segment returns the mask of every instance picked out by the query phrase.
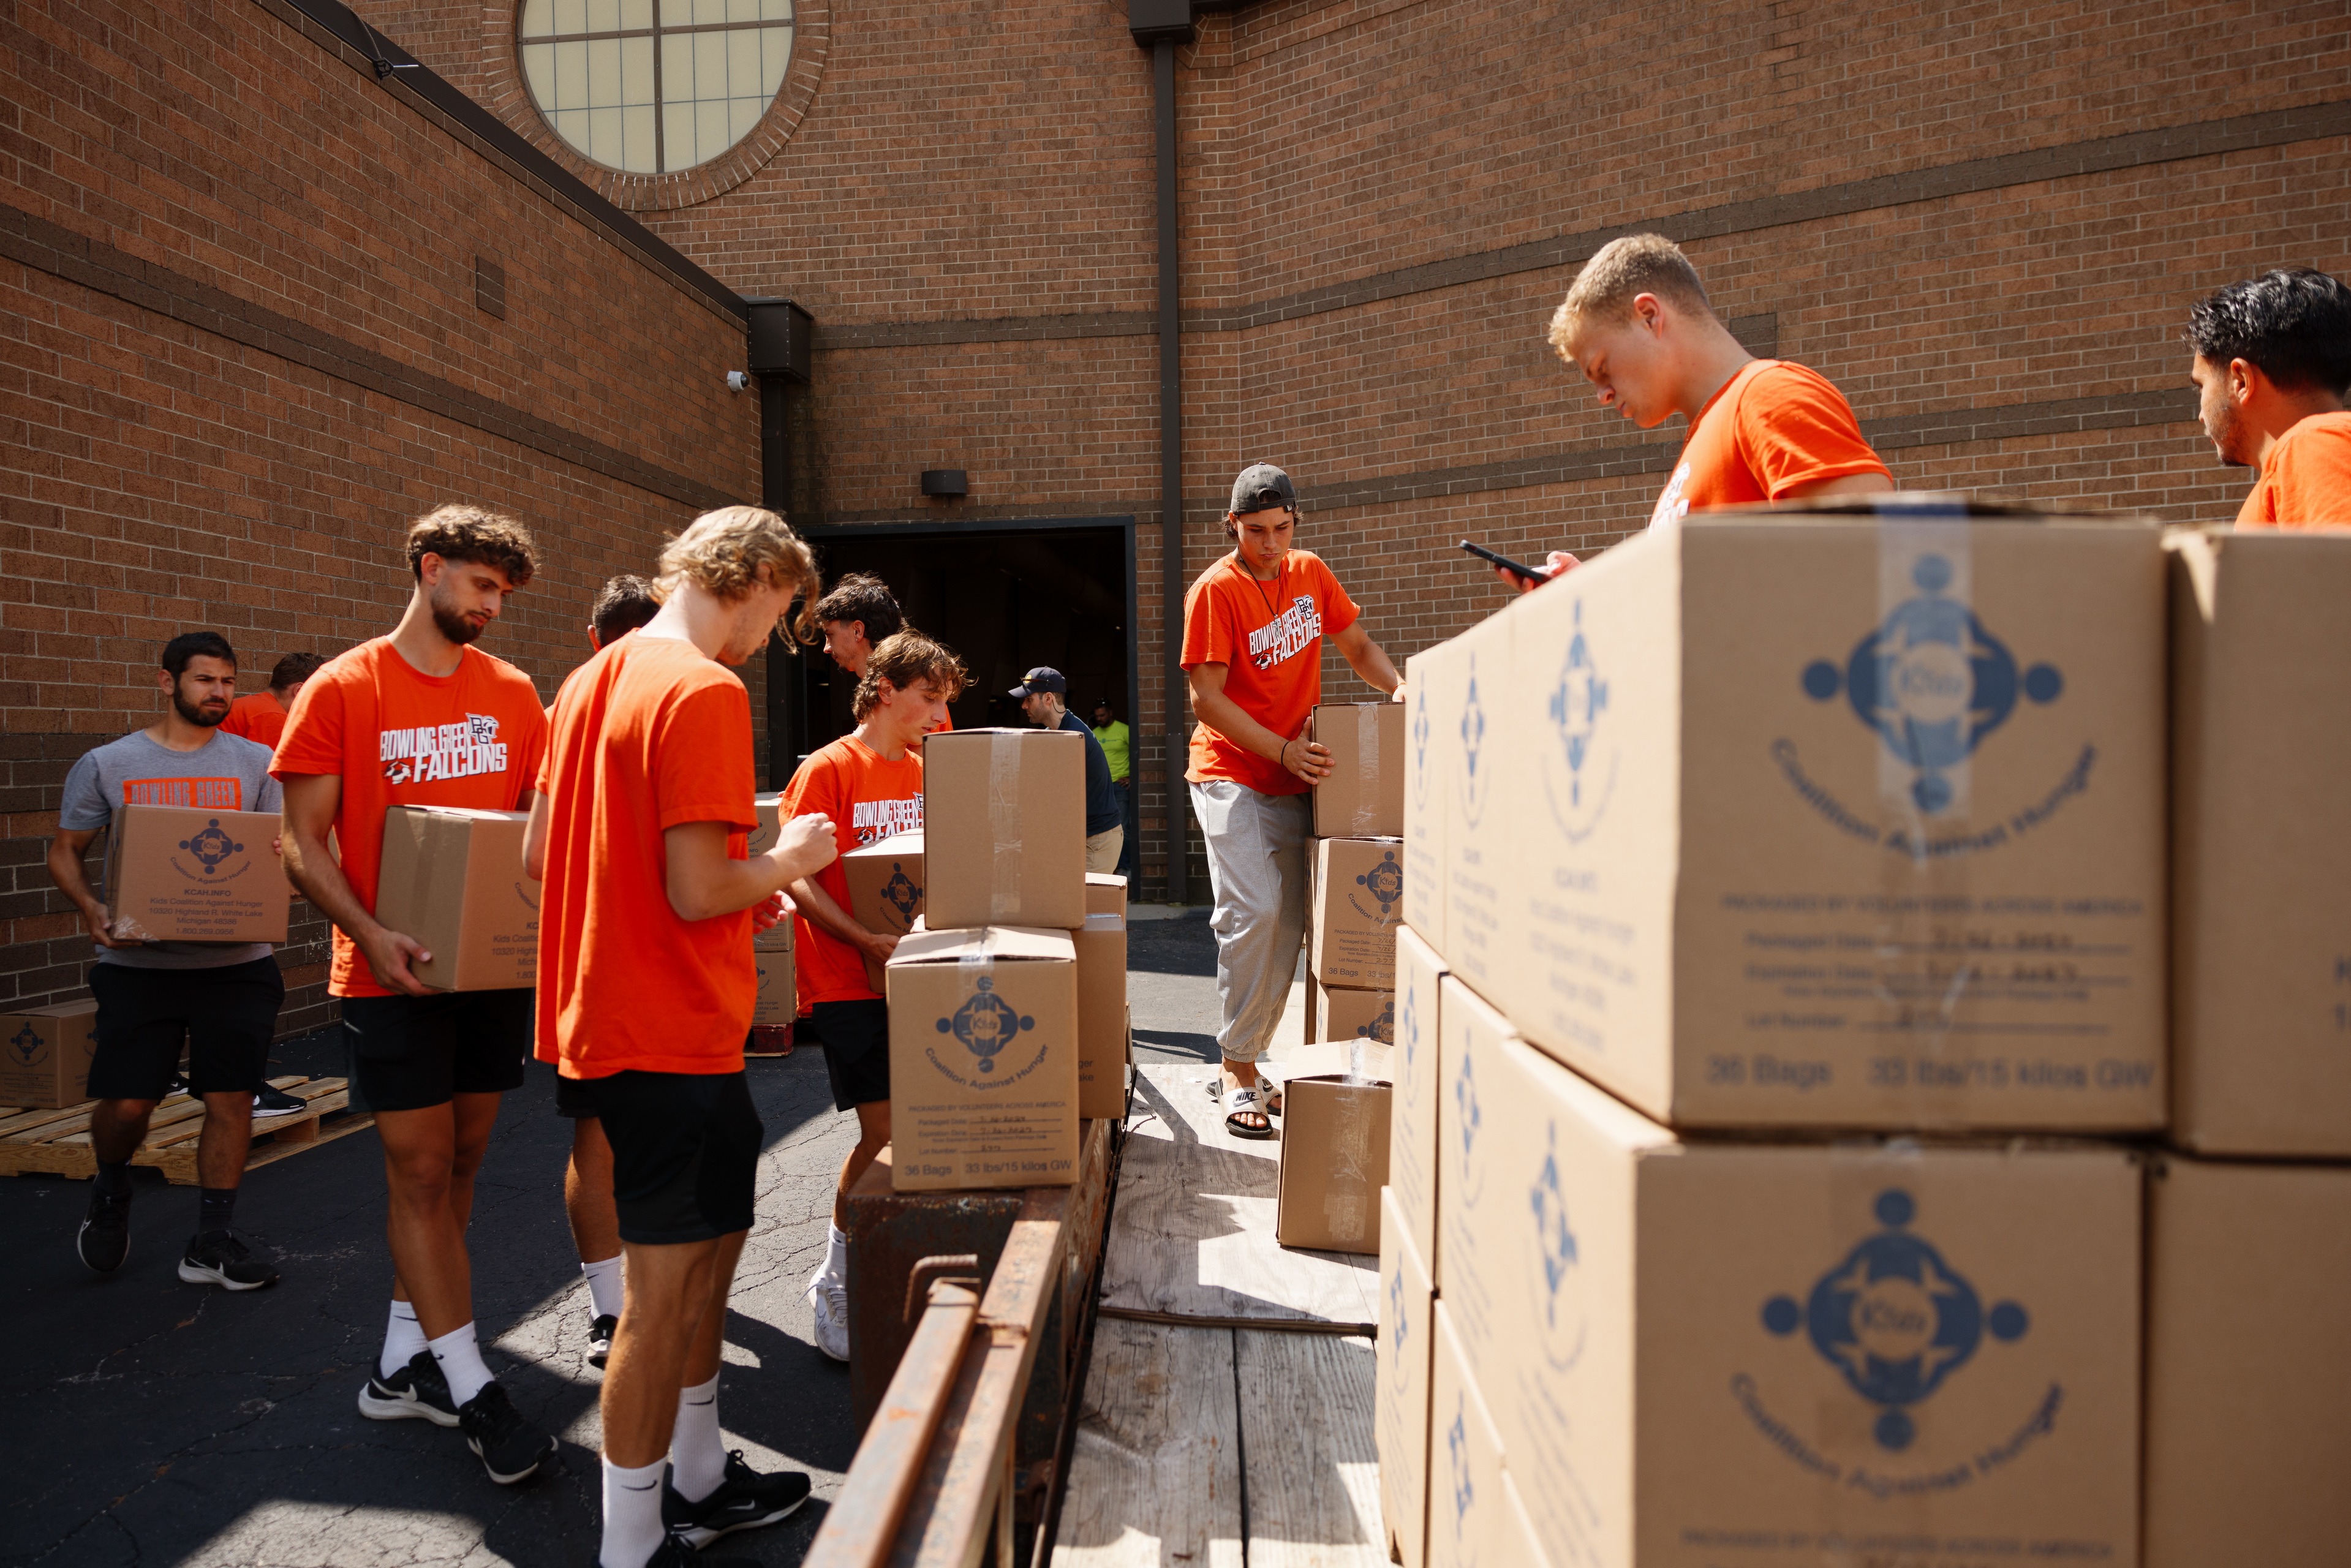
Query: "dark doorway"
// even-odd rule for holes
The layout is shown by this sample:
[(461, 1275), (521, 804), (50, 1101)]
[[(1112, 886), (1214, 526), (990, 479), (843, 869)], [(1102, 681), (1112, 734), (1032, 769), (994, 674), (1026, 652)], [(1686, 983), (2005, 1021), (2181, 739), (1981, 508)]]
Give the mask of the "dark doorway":
[[(1107, 696), (1117, 718), (1134, 729), (1137, 687), (1134, 525), (1132, 517), (1071, 519), (810, 527), (801, 531), (816, 548), (826, 585), (852, 571), (873, 572), (890, 585), (911, 623), (942, 640), (964, 660), (973, 682), (950, 710), (956, 728), (1024, 725), (1019, 705), (1005, 695), (1031, 666), (1052, 665), (1069, 677), (1071, 708), (1091, 722), (1092, 703)], [(819, 650), (796, 658), (778, 648), (770, 654), (770, 780), (780, 789), (802, 757), (855, 727), (850, 705), (854, 684)], [(1131, 776), (1127, 830), (1134, 834), (1136, 813)]]

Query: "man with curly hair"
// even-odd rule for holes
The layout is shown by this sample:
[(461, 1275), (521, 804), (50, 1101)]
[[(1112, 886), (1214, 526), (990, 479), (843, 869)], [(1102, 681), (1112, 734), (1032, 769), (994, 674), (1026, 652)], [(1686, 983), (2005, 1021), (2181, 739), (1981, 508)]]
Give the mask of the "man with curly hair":
[(536, 545), (520, 521), (476, 506), (444, 505), (415, 522), (406, 535), (413, 592), (396, 628), (331, 660), (302, 686), (270, 769), (283, 784), (284, 854), (294, 883), (335, 925), (329, 991), (340, 999), (355, 1086), (376, 1117), (389, 1186), (387, 1228), (396, 1280), (384, 1347), (358, 1402), (370, 1419), (421, 1418), (460, 1431), (494, 1481), (511, 1485), (537, 1473), (556, 1450), (555, 1439), (524, 1418), (486, 1365), (476, 1341), (465, 1234), (476, 1177), (505, 1092), (521, 1086), (533, 1029), (531, 988), (435, 993), (412, 967), (431, 956), (418, 940), (375, 919), (386, 813), (394, 806), (430, 805), (517, 811), (531, 807), (548, 727), (532, 682), (517, 668), (473, 646), (537, 570)]
[[(860, 1133), (840, 1172), (827, 1255), (808, 1285), (819, 1348), (836, 1360), (848, 1360), (845, 1197), (891, 1136), (887, 1005), (878, 982), (897, 938), (867, 930), (852, 908), (845, 875), (837, 860), (824, 873), (794, 884), (796, 976), (802, 1018), (821, 1043), (838, 1112), (855, 1112)], [(841, 853), (924, 825), (921, 737), (942, 724), (946, 707), (967, 683), (964, 666), (948, 649), (917, 631), (902, 630), (872, 649), (853, 697), (856, 730), (812, 754), (794, 774), (780, 804), (786, 821), (814, 811), (831, 820)]]
[(2187, 337), (2203, 428), (2224, 465), (2255, 468), (2257, 477), (2236, 518), (2238, 528), (2351, 526), (2351, 415), (2344, 402), (2351, 391), (2351, 288), (2324, 271), (2300, 268), (2277, 270), (2223, 287), (2192, 307)]
[(817, 814), (789, 822), (768, 852), (748, 856), (746, 837), (757, 825), (749, 695), (732, 670), (760, 652), (797, 599), (804, 601), (797, 632), (806, 637), (818, 579), (808, 549), (775, 512), (738, 505), (703, 515), (664, 550), (657, 613), (643, 627), (609, 643), (563, 683), (526, 845), (526, 871), (544, 880), (538, 997), (538, 1053), (590, 1095), (612, 1158), (612, 1193), (625, 1261), (625, 1296), (601, 1392), (603, 1515), (601, 1568), (685, 1568), (710, 1539), (781, 1520), (810, 1495), (805, 1473), (760, 1474), (724, 1448), (716, 1399), (727, 1296), (752, 1218), (763, 1128), (745, 1078), (743, 1046), (757, 998), (754, 934), (784, 915), (782, 889), (833, 861), (833, 825)]

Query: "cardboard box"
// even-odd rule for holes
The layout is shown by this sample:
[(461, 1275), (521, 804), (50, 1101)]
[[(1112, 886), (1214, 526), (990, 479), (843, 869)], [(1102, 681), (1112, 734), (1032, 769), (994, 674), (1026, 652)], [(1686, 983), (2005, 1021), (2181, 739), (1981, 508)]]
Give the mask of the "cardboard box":
[(287, 941), (290, 889), (281, 859), (272, 846), (282, 830), (279, 814), (147, 805), (120, 806), (108, 831), (104, 881), (111, 933), (119, 939), (237, 943)]
[(1931, 1564), (2025, 1561), (2135, 1563), (2138, 1547), (2141, 1170), (2129, 1150), (2089, 1142), (1686, 1142), (1525, 1044), (1473, 1029), (1454, 1078), (1470, 1113), (1447, 1137), (1440, 1310), (1451, 1308), (1470, 1376), (1486, 1396), (1538, 1534), (1562, 1562), (1695, 1567), (1872, 1561)]
[[(1723, 513), (1635, 538), (1518, 601), (1494, 620), (1509, 628), (1479, 730), (1495, 795), (1482, 852), (1503, 893), (1493, 932), (1501, 960), (1471, 978), (1533, 1042), (1659, 1119), (1687, 1126), (2146, 1130), (2165, 1121), (2163, 556), (2152, 525), (2049, 517), (1915, 518)], [(1447, 913), (1455, 972), (1470, 973), (1458, 899)]]
[(1380, 1190), (1386, 1184), (1392, 1085), (1385, 1082), (1350, 1084), (1343, 1075), (1294, 1077), (1282, 1081), (1284, 1109), (1276, 1224), (1277, 1242), (1285, 1247), (1368, 1254), (1379, 1252)]
[(19, 1109), (61, 1109), (88, 1101), (87, 1078), (96, 1048), (96, 1002), (85, 999), (0, 1014), (0, 1104)]
[(1458, 1311), (1468, 1309), (1479, 1313), (1480, 1339), (1491, 1331), (1485, 1324), (1490, 1310), (1481, 1299), (1472, 1299), (1452, 1260), (1468, 1254), (1466, 1227), (1472, 1216), (1469, 1207), (1457, 1200), (1468, 1155), (1488, 1134), (1485, 1106), (1497, 1089), (1490, 1083), (1502, 1042), (1519, 1039), (1510, 1023), (1454, 975), (1440, 977), (1437, 1024), (1441, 1032), (1437, 1055), (1442, 1071), (1434, 1087), (1437, 1155), (1434, 1248), (1426, 1256), (1439, 1293), (1458, 1295)]
[(1320, 838), (1397, 837), (1403, 832), (1405, 795), (1406, 709), (1392, 700), (1371, 703), (1316, 706), (1311, 716), (1311, 737), (1331, 752), (1332, 772), (1312, 788), (1314, 834)]
[(1400, 840), (1325, 840), (1313, 845), (1313, 871), (1310, 890), (1310, 967), (1322, 986), (1374, 990), (1394, 988), (1395, 933), (1403, 922), (1403, 873)]
[(851, 902), (850, 914), (870, 932), (904, 936), (925, 912), (925, 836), (921, 831), (893, 835), (842, 855), (841, 861)]
[(1467, 756), (1456, 730), (1445, 727), (1448, 718), (1457, 725), (1461, 706), (1457, 687), (1465, 659), (1465, 647), (1458, 638), (1411, 656), (1406, 662), (1405, 712), (1405, 790), (1403, 831), (1405, 875), (1405, 919), (1438, 951), (1445, 949), (1445, 895), (1450, 862), (1447, 828), (1454, 812), (1452, 770)]
[(1086, 877), (1086, 912), (1089, 917), (1102, 914), (1114, 914), (1123, 917), (1126, 912), (1127, 897), (1127, 878), (1111, 873), (1087, 873)]
[(780, 831), (780, 808), (782, 797), (780, 793), (765, 793), (755, 796), (755, 808), (758, 825), (748, 837), (747, 849), (749, 854), (754, 856), (764, 853), (772, 849), (778, 841)]
[(2307, 1568), (2344, 1563), (2351, 1531), (2351, 1347), (2345, 1339), (2343, 1303), (2351, 1291), (2351, 1166), (2215, 1163), (2181, 1156), (2157, 1161), (2149, 1188), (2145, 1568), (2207, 1568), (2220, 1563)]
[(535, 986), (541, 884), (526, 877), (522, 865), (526, 813), (434, 806), (394, 806), (386, 812), (375, 918), (385, 926), (413, 937), (434, 956), (412, 967), (416, 978), (434, 989), (455, 992)]
[(1383, 1520), (1389, 1558), (1407, 1568), (1423, 1568), (1426, 1561), (1430, 1473), (1430, 1404), (1435, 1297), (1432, 1279), (1393, 1199), (1393, 1188), (1383, 1188), (1378, 1332), (1375, 1346), (1374, 1428)]
[(1077, 968), (1079, 1117), (1117, 1120), (1124, 1118), (1130, 1014), (1127, 998), (1127, 930), (1123, 913), (1091, 915), (1082, 927), (1071, 934)]
[(1507, 1556), (1502, 1487), (1506, 1446), (1490, 1406), (1470, 1368), (1447, 1301), (1440, 1297), (1434, 1302), (1435, 1346), (1431, 1377), (1427, 1554), (1429, 1568), (1520, 1568)]
[(1364, 1039), (1391, 1046), (1395, 1041), (1395, 992), (1385, 990), (1328, 989), (1317, 988), (1313, 999), (1315, 1041)]
[[(919, 932), (902, 940), (886, 969), (890, 1027), (894, 1191), (1069, 1186), (1075, 1180), (1078, 1127), (1078, 994), (1075, 951), (1069, 931), (994, 926)], [(931, 736), (928, 747), (950, 737)]]
[(1503, 1519), (1502, 1525), (1503, 1554), (1501, 1560), (1516, 1568), (1551, 1568), (1552, 1553), (1539, 1534), (1516, 1479), (1506, 1466), (1502, 1473)]
[[(795, 956), (789, 939), (778, 947), (755, 941), (753, 952), (758, 977), (758, 994), (752, 1023), (756, 1027), (790, 1027), (798, 1017)], [(779, 923), (789, 930), (790, 922)]]
[(1438, 982), (1446, 972), (1441, 960), (1415, 930), (1407, 926), (1398, 932), (1395, 1038), (1390, 1067), (1395, 1087), (1392, 1101), (1389, 1179), (1391, 1195), (1409, 1230), (1416, 1253), (1430, 1269), (1434, 1282), (1437, 1244), (1436, 1219), (1438, 1203), (1438, 1103), (1441, 1080), (1441, 1005)]
[(2175, 1141), (2204, 1153), (2316, 1157), (2351, 1156), (2351, 816), (2342, 798), (2351, 754), (2351, 531), (2178, 531), (2167, 538), (2171, 596), (2173, 988), (2171, 1110)]
[(1086, 916), (1084, 739), (1073, 732), (1025, 729), (975, 729), (936, 733), (925, 738), (924, 758), (927, 925), (935, 930), (1013, 925), (1075, 930)]
[(1427, 653), (1429, 745), (1437, 755), (1427, 766), (1441, 813), (1441, 898), (1427, 925), (1420, 928), (1454, 972), (1489, 993), (1497, 989), (1504, 965), (1519, 961), (1504, 939), (1505, 892), (1516, 895), (1525, 875), (1524, 838), (1502, 774), (1516, 764), (1504, 752), (1525, 740), (1501, 735), (1499, 714), (1512, 672), (1516, 620), (1508, 611), (1489, 617), (1447, 644)]

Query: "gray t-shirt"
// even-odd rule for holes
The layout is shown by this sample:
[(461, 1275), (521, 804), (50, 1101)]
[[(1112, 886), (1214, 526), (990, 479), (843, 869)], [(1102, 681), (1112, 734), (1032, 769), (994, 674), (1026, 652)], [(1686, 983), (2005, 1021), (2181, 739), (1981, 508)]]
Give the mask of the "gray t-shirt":
[[(282, 789), (269, 772), (271, 748), (216, 730), (204, 746), (185, 753), (164, 747), (140, 730), (89, 751), (74, 763), (65, 784), (59, 820), (64, 830), (94, 831), (110, 827), (116, 808), (125, 803), (193, 804), (202, 801), (240, 810), (276, 811), (282, 808)], [(197, 968), (243, 964), (271, 956), (268, 943), (218, 944), (164, 941), (121, 948), (93, 947), (99, 961), (150, 968)]]

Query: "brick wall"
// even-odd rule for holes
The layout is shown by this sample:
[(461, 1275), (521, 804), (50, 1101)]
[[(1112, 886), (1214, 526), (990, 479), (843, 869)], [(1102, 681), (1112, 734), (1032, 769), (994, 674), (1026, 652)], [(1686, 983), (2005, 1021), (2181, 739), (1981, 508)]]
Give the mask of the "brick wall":
[[(481, 643), (529, 673), (545, 697), (584, 655), (587, 607), (607, 575), (649, 568), (663, 539), (707, 505), (759, 497), (757, 399), (727, 392), (724, 372), (743, 363), (740, 323), (687, 292), (275, 10), (247, 0), (161, 7), (33, 0), (0, 22), (0, 636), (15, 699), (0, 712), (0, 1005), (58, 999), (79, 992), (89, 945), (41, 864), (66, 768), (88, 747), (153, 720), (153, 656), (168, 635), (194, 625), (221, 629), (239, 649), (246, 690), (287, 650), (331, 653), (390, 630), (412, 588), (399, 542), (410, 519), (443, 499), (472, 499), (514, 511), (535, 528), (546, 565)], [(324, 1022), (325, 925), (303, 907), (287, 949), (289, 1030)], [(476, 256), (504, 267), (504, 316), (476, 303)], [(753, 712), (764, 721), (761, 674), (753, 664)]]
[[(1224, 549), (1214, 517), (1237, 467), (1265, 457), (1290, 465), (1312, 508), (1304, 536), (1364, 600), (1374, 635), (1400, 655), (1456, 631), (1497, 602), (1494, 584), (1451, 548), (1466, 533), (1515, 553), (1602, 546), (1643, 522), (1678, 432), (1638, 433), (1600, 411), (1541, 340), (1547, 314), (1584, 257), (1616, 232), (1654, 226), (1684, 240), (1745, 339), (1822, 369), (1841, 383), (1905, 485), (2144, 507), (2180, 520), (2230, 516), (2244, 478), (2215, 467), (2193, 424), (2178, 334), (2189, 301), (2222, 281), (2282, 263), (2351, 271), (2351, 32), (2335, 0), (1969, 5), (1677, 3), (1565, 9), (1534, 0), (1263, 0), (1206, 17), (1180, 60), (1186, 571)], [(837, 523), (938, 516), (911, 493), (920, 467), (966, 467), (974, 491), (946, 516), (1136, 515), (1145, 698), (1136, 727), (1146, 881), (1165, 875), (1150, 67), (1115, 3), (1019, 0), (974, 13), (890, 2), (832, 14), (822, 88), (783, 150), (717, 200), (646, 216), (664, 236), (740, 289), (796, 296), (819, 317), (816, 507)], [(386, 30), (488, 90), (512, 9), (475, 0), (365, 0)], [(1361, 689), (1330, 660), (1333, 693)]]

